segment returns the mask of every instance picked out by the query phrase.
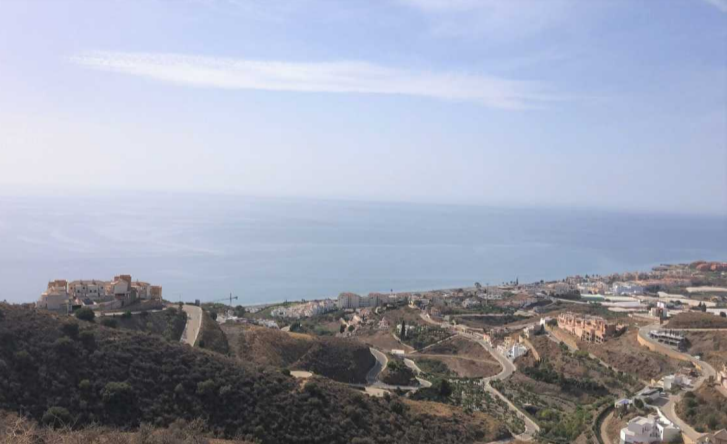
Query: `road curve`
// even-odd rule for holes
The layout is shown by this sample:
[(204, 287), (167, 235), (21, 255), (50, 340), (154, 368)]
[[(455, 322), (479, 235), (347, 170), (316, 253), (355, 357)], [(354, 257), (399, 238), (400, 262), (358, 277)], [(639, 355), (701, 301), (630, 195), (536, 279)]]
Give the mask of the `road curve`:
[[(701, 369), (701, 376), (697, 379), (692, 387), (681, 392), (677, 395), (669, 395), (666, 403), (661, 406), (654, 406), (668, 419), (673, 423), (677, 425), (688, 438), (694, 441), (698, 438), (703, 435), (695, 430), (677, 415), (675, 409), (676, 405), (682, 398), (685, 391), (692, 391), (698, 388), (711, 376), (716, 376), (716, 371), (711, 365), (688, 354), (680, 352), (657, 341), (649, 336), (649, 332), (662, 328), (659, 324), (650, 324), (640, 328), (638, 333), (641, 338), (655, 346), (656, 351), (663, 350), (661, 353), (667, 356), (671, 353), (675, 353), (680, 355), (686, 360), (690, 361)], [(726, 393), (722, 390), (718, 390), (724, 394)]]
[(375, 364), (369, 371), (366, 378), (369, 385), (373, 385), (377, 382), (378, 376), (386, 367), (388, 363), (388, 359), (386, 355), (373, 347), (370, 347), (370, 351), (376, 360)]
[(194, 347), (199, 335), (201, 329), (202, 319), (202, 310), (199, 306), (184, 304), (183, 309), (187, 316), (187, 321), (180, 342), (186, 343)]
[[(515, 436), (516, 439), (523, 441), (531, 441), (539, 431), (540, 427), (527, 415), (516, 406), (500, 392), (491, 386), (491, 381), (503, 380), (508, 378), (517, 370), (513, 363), (483, 340), (474, 339), (468, 335), (457, 335), (477, 343), (487, 350), (500, 364), (502, 368), (501, 372), (491, 377), (483, 378), (483, 382), (484, 390), (506, 402), (510, 409), (515, 412), (524, 421), (526, 429), (524, 433)], [(431, 319), (429, 316), (423, 313), (419, 315), (425, 322), (443, 327), (447, 325), (445, 322), (439, 323)]]

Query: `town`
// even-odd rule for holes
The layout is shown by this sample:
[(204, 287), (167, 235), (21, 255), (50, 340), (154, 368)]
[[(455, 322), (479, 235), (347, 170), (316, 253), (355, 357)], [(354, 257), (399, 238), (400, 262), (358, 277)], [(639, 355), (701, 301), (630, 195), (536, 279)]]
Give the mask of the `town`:
[[(669, 443), (725, 444), (727, 414), (707, 413), (711, 402), (724, 403), (727, 392), (727, 263), (698, 263), (656, 266), (650, 271), (608, 275), (571, 276), (559, 281), (520, 283), (519, 279), (501, 284), (419, 292), (370, 293), (364, 296), (345, 291), (336, 298), (249, 306), (232, 305), (233, 297), (212, 303), (196, 300), (188, 304), (163, 302), (161, 287), (133, 280), (128, 274), (109, 280), (51, 281), (35, 306), (40, 309), (69, 315), (88, 308), (103, 317), (123, 312), (129, 321), (145, 312), (183, 309), (185, 322), (179, 340), (192, 346), (211, 349), (251, 362), (267, 363), (271, 353), (284, 362), (292, 361), (291, 374), (297, 378), (326, 378), (344, 383), (373, 397), (402, 396), (413, 401), (428, 401), (489, 415), (502, 423), (514, 441), (628, 443)], [(319, 343), (325, 355), (307, 363), (305, 350), (288, 357), (293, 350)], [(354, 370), (340, 371), (341, 363)], [(214, 339), (214, 328), (222, 335)]]

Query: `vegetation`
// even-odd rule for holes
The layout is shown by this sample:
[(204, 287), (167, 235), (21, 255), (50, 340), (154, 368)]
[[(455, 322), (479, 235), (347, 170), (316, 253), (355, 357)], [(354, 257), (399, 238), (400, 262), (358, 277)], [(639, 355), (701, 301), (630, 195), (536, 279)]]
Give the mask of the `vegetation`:
[(546, 361), (537, 361), (535, 365), (530, 367), (526, 367), (522, 370), (524, 374), (537, 381), (558, 385), (564, 392), (578, 393), (585, 392), (601, 396), (607, 394), (608, 390), (601, 384), (587, 377), (578, 379), (564, 376), (563, 373), (556, 372), (550, 364)]
[(670, 319), (667, 325), (668, 328), (727, 328), (727, 318), (716, 316), (710, 313), (694, 312), (685, 312), (677, 315)]
[(154, 312), (145, 312), (129, 317), (120, 316), (116, 318), (118, 322), (118, 327), (124, 329), (149, 333), (161, 336), (170, 341), (175, 342), (179, 341), (186, 325), (187, 315), (185, 311), (175, 308), (169, 308), (165, 310)]
[(196, 344), (198, 347), (214, 351), (226, 355), (230, 352), (227, 338), (216, 321), (212, 319), (209, 313), (203, 310), (201, 329)]
[(465, 415), (435, 416), (413, 411), (396, 398), (369, 398), (337, 383), (314, 379), (301, 386), (300, 382), (277, 371), (262, 369), (180, 344), (171, 343), (158, 337), (119, 329), (110, 329), (90, 323), (80, 323), (78, 336), (73, 339), (73, 328), (64, 328), (66, 320), (53, 314), (37, 312), (32, 309), (0, 304), (6, 317), (0, 324), (0, 410), (22, 413), (38, 422), (48, 413), (66, 415), (76, 427), (93, 424), (135, 429), (145, 423), (165, 428), (180, 419), (190, 421), (202, 418), (211, 434), (264, 443), (354, 443), (460, 443), (480, 440), (487, 432), (478, 427)]
[(719, 430), (723, 428), (727, 428), (727, 399), (713, 387), (701, 386), (698, 390), (684, 393), (683, 398), (676, 407), (676, 411), (678, 415), (698, 431), (703, 432)]
[(373, 367), (375, 360), (368, 347), (356, 341), (339, 338), (327, 338), (286, 332), (262, 327), (246, 326), (239, 324), (224, 324), (222, 327), (228, 338), (232, 355), (244, 362), (253, 362), (260, 365), (306, 370), (341, 382), (364, 383), (369, 370)]
[(405, 365), (402, 361), (396, 360), (390, 360), (387, 365), (386, 369), (381, 374), (380, 379), (387, 384), (402, 386), (408, 386), (417, 385), (418, 383), (412, 370)]
[(403, 342), (418, 350), (420, 350), (428, 346), (452, 336), (447, 330), (434, 326), (414, 325), (410, 325), (405, 336), (400, 338)]

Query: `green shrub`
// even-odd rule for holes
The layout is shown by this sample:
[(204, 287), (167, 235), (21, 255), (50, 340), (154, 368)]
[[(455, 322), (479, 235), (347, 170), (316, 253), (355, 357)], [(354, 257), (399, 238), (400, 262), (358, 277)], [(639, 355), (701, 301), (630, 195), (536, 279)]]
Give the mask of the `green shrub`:
[(95, 314), (93, 310), (87, 307), (82, 307), (74, 313), (75, 317), (80, 320), (88, 321), (89, 322), (93, 322), (94, 318), (95, 318)]
[(44, 413), (42, 418), (42, 422), (47, 425), (55, 428), (58, 427), (64, 427), (72, 425), (72, 417), (70, 413), (66, 408), (54, 406), (50, 408)]

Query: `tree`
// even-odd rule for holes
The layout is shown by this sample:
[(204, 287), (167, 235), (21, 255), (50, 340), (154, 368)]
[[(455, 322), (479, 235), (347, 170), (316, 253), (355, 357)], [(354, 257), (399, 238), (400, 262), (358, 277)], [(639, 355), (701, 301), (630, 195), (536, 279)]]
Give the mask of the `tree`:
[(210, 313), (210, 318), (211, 316), (212, 320), (215, 320), (216, 321), (218, 317), (218, 316), (217, 312), (213, 312), (215, 311), (211, 312)]
[(355, 326), (353, 325), (349, 325), (348, 327), (348, 331), (351, 332), (353, 332), (355, 328)]
[(75, 317), (80, 320), (91, 322), (93, 322), (95, 317), (95, 315), (94, 311), (87, 307), (82, 307), (74, 313)]
[(448, 398), (452, 393), (452, 389), (451, 384), (445, 379), (443, 379), (439, 381), (438, 385), (437, 390), (439, 394), (442, 398)]
[(400, 339), (401, 337), (402, 339), (406, 337), (406, 321), (404, 320), (402, 320), (400, 335)]
[(727, 317), (727, 313), (723, 311), (720, 312), (720, 317)]
[(347, 327), (343, 324), (341, 324), (339, 330), (342, 335), (345, 332), (346, 328)]
[(131, 312), (127, 310), (121, 316), (122, 319), (130, 319), (132, 317), (132, 313)]

